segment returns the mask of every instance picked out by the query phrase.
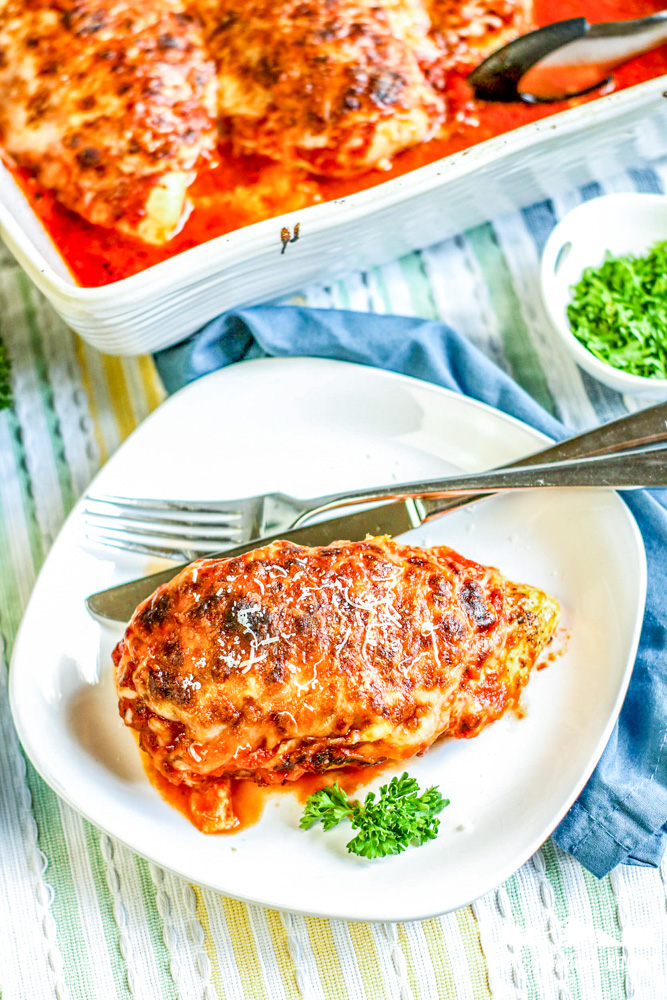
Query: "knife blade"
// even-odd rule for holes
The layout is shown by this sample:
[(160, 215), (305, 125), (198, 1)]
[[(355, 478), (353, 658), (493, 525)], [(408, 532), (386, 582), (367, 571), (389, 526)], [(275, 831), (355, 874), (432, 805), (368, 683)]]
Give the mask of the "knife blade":
[[(390, 503), (294, 529), (281, 532), (275, 535), (252, 540), (241, 545), (212, 554), (206, 558), (231, 558), (278, 540), (287, 540), (299, 545), (312, 546), (326, 545), (335, 540), (359, 541), (369, 535), (386, 535), (397, 536), (419, 526), (423, 519), (412, 499)], [(184, 563), (150, 575), (91, 594), (86, 600), (86, 607), (91, 616), (102, 622), (128, 622), (137, 606), (154, 592), (158, 586), (171, 580), (189, 564)]]

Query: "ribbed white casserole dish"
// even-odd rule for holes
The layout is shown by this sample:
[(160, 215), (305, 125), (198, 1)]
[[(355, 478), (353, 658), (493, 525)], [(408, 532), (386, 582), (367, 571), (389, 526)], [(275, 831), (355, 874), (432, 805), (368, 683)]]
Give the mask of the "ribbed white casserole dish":
[[(39, 289), (44, 293), (64, 320), (91, 344), (110, 354), (132, 354), (152, 351), (178, 341), (221, 312), (231, 308), (268, 300), (315, 282), (334, 279), (347, 272), (385, 262), (449, 236), (492, 217), (537, 201), (560, 188), (582, 184), (602, 175), (667, 153), (666, 75), (504, 134), (355, 195), (254, 224), (186, 251), (133, 276), (100, 288), (79, 288), (9, 172), (0, 166), (0, 235)], [(292, 231), (298, 221), (301, 235), (282, 252), (281, 229), (286, 226)]]

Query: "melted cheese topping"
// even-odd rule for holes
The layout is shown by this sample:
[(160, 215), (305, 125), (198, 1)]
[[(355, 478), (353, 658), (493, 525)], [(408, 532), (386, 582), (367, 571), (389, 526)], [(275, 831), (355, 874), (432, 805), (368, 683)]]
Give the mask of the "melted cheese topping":
[(537, 589), (508, 582), (497, 570), (474, 563), (446, 547), (423, 550), (381, 538), (311, 549), (281, 541), (233, 559), (199, 561), (160, 589), (137, 610), (114, 654), (121, 717), (137, 732), (156, 769), (170, 781), (200, 788), (230, 777), (249, 777), (264, 784), (347, 766), (365, 766), (421, 754), (440, 736), (472, 737), (517, 702), (536, 659), (554, 631), (559, 615), (557, 601)]

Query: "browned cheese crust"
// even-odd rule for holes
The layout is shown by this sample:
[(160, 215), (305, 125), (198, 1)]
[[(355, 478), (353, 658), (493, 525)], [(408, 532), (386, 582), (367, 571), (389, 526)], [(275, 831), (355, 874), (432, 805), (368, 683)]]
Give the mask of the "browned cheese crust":
[(206, 790), (216, 779), (245, 776), (261, 783), (275, 783), (339, 767), (370, 765), (423, 753), (439, 736), (472, 737), (518, 702), (535, 661), (552, 634), (560, 614), (556, 600), (534, 588), (509, 582), (497, 570), (469, 561), (449, 548), (420, 549), (379, 538), (309, 549), (280, 541), (239, 557), (195, 562), (138, 608), (114, 654), (120, 715), (139, 735), (140, 745), (167, 780)]
[(360, 172), (433, 134), (445, 118), (445, 102), (427, 76), (438, 71), (439, 47), (427, 36), (431, 25), (425, 9), (418, 0), (194, 0), (203, 20), (207, 42), (218, 68), (219, 110), (238, 152), (256, 152), (325, 174), (348, 175)]
[(32, 170), (43, 185), (56, 191), (60, 201), (92, 223), (133, 232), (149, 242), (162, 243), (179, 228), (186, 206), (186, 192), (200, 158), (209, 154), (216, 145), (215, 69), (206, 52), (198, 22), (178, 0), (0, 0), (0, 145), (17, 164)]
[(353, 176), (374, 167), (389, 168), (392, 156), (448, 129), (446, 97), (448, 70), (472, 67), (490, 51), (529, 27), (532, 0), (0, 0), (0, 152), (7, 162), (27, 169), (66, 206), (92, 223), (129, 232), (152, 244), (164, 244), (179, 230), (190, 208), (186, 193), (199, 164), (209, 158), (218, 142), (218, 127), (238, 153), (256, 153), (324, 175)]
[(337, 0), (196, 0), (193, 4), (203, 19), (207, 43), (218, 69), (220, 115), (238, 151), (258, 153), (326, 175), (348, 176), (388, 163), (393, 155), (437, 134), (446, 121), (445, 81), (449, 67), (476, 64), (490, 51), (521, 32), (529, 24), (531, 0)]

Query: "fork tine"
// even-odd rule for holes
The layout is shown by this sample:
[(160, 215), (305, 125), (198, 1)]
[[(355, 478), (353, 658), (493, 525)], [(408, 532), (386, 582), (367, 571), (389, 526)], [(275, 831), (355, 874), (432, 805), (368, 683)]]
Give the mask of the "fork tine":
[(225, 502), (204, 502), (125, 497), (110, 495), (89, 495), (85, 498), (90, 503), (97, 505), (104, 505), (118, 511), (125, 509), (132, 511), (149, 511), (158, 515), (162, 513), (168, 516), (174, 513), (186, 513), (190, 516), (199, 514), (218, 517), (222, 515), (234, 520), (240, 520), (243, 516), (243, 508), (248, 506), (249, 502), (256, 503), (261, 498), (246, 498), (235, 501)]
[(103, 533), (87, 533), (86, 537), (90, 542), (104, 546), (131, 552), (151, 557), (164, 558), (179, 562), (183, 561), (188, 562), (198, 558), (201, 553), (186, 549), (169, 549), (154, 545), (123, 540), (122, 541), (115, 537), (108, 537)]
[(121, 518), (127, 521), (182, 525), (200, 524), (203, 526), (211, 524), (219, 525), (240, 526), (243, 522), (243, 513), (238, 511), (204, 511), (194, 510), (190, 512), (178, 509), (158, 509), (117, 505), (105, 507), (101, 505), (97, 507), (88, 503), (84, 509), (84, 514), (87, 518), (92, 517), (112, 521)]
[(175, 536), (191, 539), (203, 537), (210, 538), (225, 538), (240, 539), (243, 533), (242, 523), (229, 523), (217, 521), (205, 521), (195, 522), (180, 520), (159, 519), (152, 517), (139, 517), (120, 515), (107, 515), (86, 511), (86, 521), (91, 527), (106, 529), (113, 531), (123, 531), (140, 535), (158, 535)]
[(87, 522), (90, 529), (97, 532), (101, 531), (118, 540), (122, 538), (140, 541), (145, 538), (151, 538), (174, 547), (180, 542), (185, 546), (209, 547), (212, 551), (221, 543), (238, 544), (242, 538), (241, 530), (207, 525), (207, 531), (200, 531), (192, 526), (183, 530), (177, 527), (156, 525), (139, 526), (124, 522), (124, 519), (117, 518), (115, 524), (102, 520), (98, 523), (90, 519)]

